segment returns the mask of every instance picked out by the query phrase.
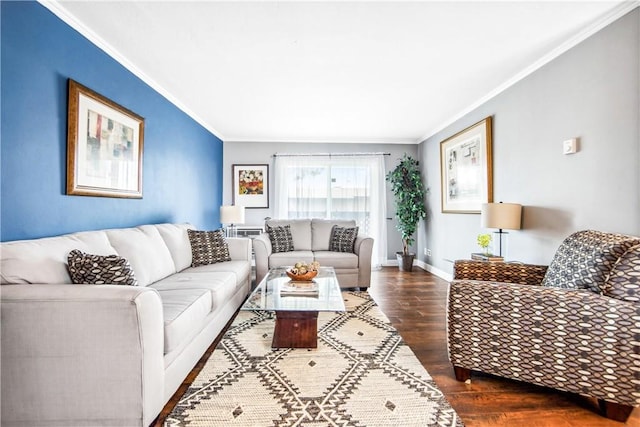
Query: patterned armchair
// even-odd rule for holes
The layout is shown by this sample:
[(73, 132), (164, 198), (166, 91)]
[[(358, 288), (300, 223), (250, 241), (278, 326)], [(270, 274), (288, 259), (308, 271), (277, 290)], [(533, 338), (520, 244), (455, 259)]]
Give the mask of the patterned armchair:
[(454, 265), (454, 280), (450, 283), (447, 311), (448, 352), (457, 381), (467, 381), (474, 370), (597, 398), (604, 416), (624, 422), (633, 409), (640, 404), (640, 237), (593, 231), (580, 231), (566, 238), (556, 253), (549, 267), (525, 264), (457, 260)]

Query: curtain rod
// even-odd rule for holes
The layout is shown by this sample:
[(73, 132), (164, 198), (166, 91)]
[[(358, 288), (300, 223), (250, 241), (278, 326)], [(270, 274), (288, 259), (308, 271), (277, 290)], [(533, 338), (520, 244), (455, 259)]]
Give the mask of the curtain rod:
[(341, 156), (345, 157), (350, 156), (390, 156), (392, 153), (380, 152), (356, 152), (352, 153), (277, 153), (273, 154), (273, 157), (286, 157), (309, 156), (321, 156), (336, 157)]

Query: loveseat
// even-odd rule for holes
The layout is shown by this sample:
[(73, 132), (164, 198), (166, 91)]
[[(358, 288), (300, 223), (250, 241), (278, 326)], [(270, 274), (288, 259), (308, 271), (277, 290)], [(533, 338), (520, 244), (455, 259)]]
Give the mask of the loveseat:
[[(265, 277), (269, 269), (275, 267), (291, 266), (300, 261), (307, 262), (318, 261), (321, 266), (334, 267), (337, 278), (341, 288), (351, 288), (355, 287), (368, 288), (370, 284), (371, 272), (371, 259), (373, 247), (373, 238), (358, 234), (352, 235), (353, 239), (346, 244), (344, 237), (349, 235), (349, 230), (354, 230), (356, 226), (355, 221), (349, 220), (340, 220), (318, 219), (273, 219), (265, 221), (265, 227), (266, 231), (253, 239), (256, 269), (256, 279), (258, 283)], [(281, 246), (288, 250), (280, 251), (274, 246), (274, 242), (278, 245), (281, 241), (274, 240), (274, 230), (281, 231), (285, 229), (290, 230), (290, 236)], [(334, 226), (343, 230), (342, 239), (336, 237)], [(332, 238), (337, 246), (332, 251)]]
[[(159, 224), (129, 228), (82, 232), (55, 237), (2, 243), (0, 258), (1, 288), (1, 425), (84, 426), (98, 425), (121, 426), (149, 426), (212, 342), (244, 301), (250, 289), (251, 252), (250, 239), (227, 239), (229, 261), (191, 267), (195, 254), (187, 230), (192, 227), (187, 224)], [(94, 256), (106, 256), (124, 259), (136, 276), (137, 286), (82, 284), (72, 284), (66, 259), (73, 249)]]
[(623, 422), (640, 402), (640, 237), (586, 230), (574, 233), (563, 241), (549, 267), (526, 264), (459, 260), (454, 263), (454, 278), (449, 287), (447, 319), (449, 357), (457, 379), (463, 381), (470, 379), (471, 371), (479, 371), (582, 395), (597, 399), (603, 415)]

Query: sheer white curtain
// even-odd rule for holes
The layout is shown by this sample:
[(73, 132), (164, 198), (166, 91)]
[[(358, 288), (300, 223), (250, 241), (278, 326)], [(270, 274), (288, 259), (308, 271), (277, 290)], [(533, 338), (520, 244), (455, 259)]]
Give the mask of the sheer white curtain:
[(289, 219), (294, 218), (310, 218), (351, 219), (355, 220), (360, 229), (360, 233), (374, 238), (372, 266), (379, 267), (387, 259), (386, 224), (386, 192), (384, 162), (383, 154), (372, 154), (329, 155), (310, 155), (278, 154), (275, 158), (275, 188), (274, 195), (275, 203), (274, 212), (275, 218)]

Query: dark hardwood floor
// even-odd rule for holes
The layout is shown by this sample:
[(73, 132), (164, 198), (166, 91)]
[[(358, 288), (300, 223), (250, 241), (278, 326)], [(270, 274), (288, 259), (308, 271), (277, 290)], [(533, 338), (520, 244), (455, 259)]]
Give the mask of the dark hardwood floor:
[[(446, 340), (445, 308), (448, 282), (419, 268), (410, 273), (400, 271), (395, 267), (387, 267), (372, 273), (372, 283), (369, 292), (430, 374), (467, 427), (503, 426), (508, 427), (618, 427), (623, 426), (640, 427), (640, 408), (633, 411), (626, 424), (609, 420), (599, 415), (597, 402), (587, 398), (484, 374), (473, 372), (470, 385), (456, 381), (447, 355)], [(167, 405), (153, 425), (159, 427), (189, 385), (193, 381), (216, 344), (216, 340)]]
[(500, 426), (555, 427), (579, 427), (629, 426), (640, 427), (640, 409), (635, 409), (625, 424), (607, 419), (599, 415), (597, 401), (579, 396), (497, 377), (474, 372), (470, 384), (456, 381), (447, 356), (445, 310), (448, 282), (419, 268), (410, 273), (399, 272), (397, 268), (389, 267), (373, 273), (372, 284), (369, 292), (433, 378), (450, 403), (468, 427)]

